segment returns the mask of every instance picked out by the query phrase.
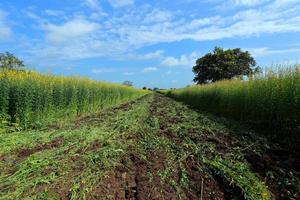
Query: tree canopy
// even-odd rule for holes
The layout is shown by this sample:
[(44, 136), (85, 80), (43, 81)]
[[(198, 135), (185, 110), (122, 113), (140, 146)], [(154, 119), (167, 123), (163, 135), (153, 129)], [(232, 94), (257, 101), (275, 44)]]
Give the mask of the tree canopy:
[(219, 47), (215, 47), (214, 51), (205, 55), (197, 60), (196, 65), (192, 68), (195, 75), (194, 81), (198, 84), (203, 84), (217, 81), (225, 79), (231, 79), (237, 76), (246, 76), (260, 71), (260, 68), (256, 66), (256, 62), (248, 51), (243, 52), (240, 48), (230, 49), (225, 50)]
[(14, 70), (12, 69), (18, 70), (23, 69), (25, 66), (22, 60), (19, 59), (12, 54), (8, 52), (4, 52), (6, 53), (0, 53), (0, 69), (5, 69)]
[(123, 84), (124, 85), (131, 87), (133, 86), (133, 82), (129, 81), (124, 81)]

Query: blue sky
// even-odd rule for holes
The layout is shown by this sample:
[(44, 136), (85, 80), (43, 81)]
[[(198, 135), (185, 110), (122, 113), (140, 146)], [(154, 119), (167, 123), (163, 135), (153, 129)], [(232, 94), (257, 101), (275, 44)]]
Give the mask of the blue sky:
[(289, 64), (300, 63), (300, 0), (156, 0), (151, 1), (141, 0), (53, 0), (49, 1), (35, 0), (11, 0), (9, 1), (0, 1), (0, 52), (8, 51), (23, 59), (29, 67), (45, 73), (51, 72), (56, 74), (88, 76), (93, 79), (116, 82), (131, 81), (138, 87), (144, 86), (165, 88), (176, 87), (183, 87), (192, 83), (193, 76), (192, 67), (196, 59), (213, 50), (216, 45), (225, 48), (234, 48), (238, 47), (251, 52), (259, 65), (264, 67), (274, 64)]

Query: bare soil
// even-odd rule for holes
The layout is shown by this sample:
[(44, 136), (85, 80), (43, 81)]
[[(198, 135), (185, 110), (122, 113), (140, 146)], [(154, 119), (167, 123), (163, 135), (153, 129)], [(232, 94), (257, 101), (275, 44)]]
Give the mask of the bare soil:
[(48, 150), (57, 147), (63, 143), (64, 139), (63, 137), (58, 137), (45, 144), (34, 146), (36, 147), (22, 149), (18, 150), (17, 155), (19, 159), (22, 159), (27, 157), (35, 153), (45, 150)]
[(262, 155), (254, 154), (250, 154), (246, 155), (246, 158), (251, 165), (253, 170), (260, 175), (261, 178), (266, 181), (266, 183), (269, 187), (275, 199), (289, 200), (292, 199), (300, 199), (300, 194), (296, 192), (295, 183), (291, 184), (285, 182), (284, 178), (288, 176), (294, 176), (290, 173), (295, 172), (300, 172), (300, 156), (299, 152), (292, 152), (284, 150), (272, 149), (267, 151)]

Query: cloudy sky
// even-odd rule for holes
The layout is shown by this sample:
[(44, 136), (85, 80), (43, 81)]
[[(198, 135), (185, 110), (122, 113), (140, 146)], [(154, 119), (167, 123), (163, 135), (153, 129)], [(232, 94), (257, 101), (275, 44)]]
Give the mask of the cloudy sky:
[(49, 1), (35, 0), (0, 0), (0, 52), (9, 51), (24, 60), (29, 67), (45, 73), (88, 76), (93, 79), (117, 82), (128, 80), (133, 81), (136, 87), (144, 86), (165, 88), (176, 87), (182, 87), (192, 83), (193, 75), (191, 69), (196, 59), (209, 52), (216, 46), (227, 48), (234, 48), (239, 47), (252, 53), (260, 66), (268, 66), (276, 64), (289, 64), (300, 63), (300, 0), (151, 0), (53, 0)]

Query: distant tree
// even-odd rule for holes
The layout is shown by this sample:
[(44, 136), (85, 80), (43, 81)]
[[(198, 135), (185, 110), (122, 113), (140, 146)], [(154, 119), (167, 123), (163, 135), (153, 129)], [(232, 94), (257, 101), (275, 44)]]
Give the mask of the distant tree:
[(4, 52), (6, 53), (0, 53), (0, 68), (3, 69), (16, 70), (20, 70), (24, 68), (25, 66), (22, 60), (19, 59), (12, 54), (8, 52)]
[(247, 50), (244, 52), (239, 48), (224, 50), (223, 48), (215, 47), (214, 51), (205, 55), (197, 60), (196, 65), (192, 68), (195, 75), (194, 81), (198, 84), (203, 84), (220, 80), (227, 79), (231, 79), (237, 76), (247, 76), (259, 72), (260, 68), (256, 66), (256, 62)]
[(147, 90), (147, 87), (144, 86), (142, 89), (145, 90)]
[(129, 81), (124, 81), (123, 84), (124, 85), (131, 87), (133, 86), (133, 82)]

